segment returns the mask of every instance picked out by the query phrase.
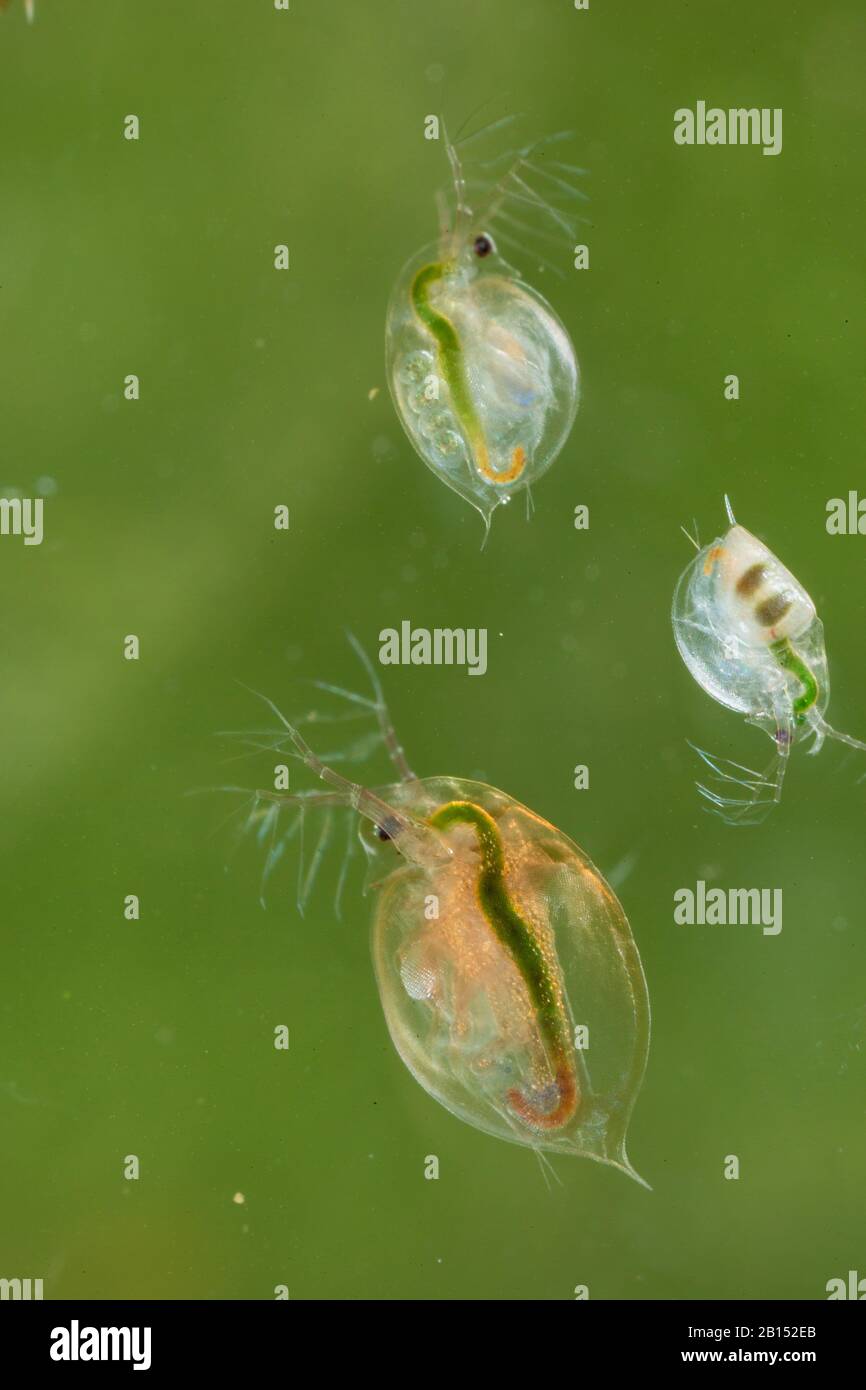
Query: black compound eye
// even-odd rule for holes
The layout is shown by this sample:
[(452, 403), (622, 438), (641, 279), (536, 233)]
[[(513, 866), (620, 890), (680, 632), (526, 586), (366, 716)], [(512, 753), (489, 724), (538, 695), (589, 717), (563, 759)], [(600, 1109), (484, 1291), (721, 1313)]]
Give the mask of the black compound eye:
[(374, 832), (378, 839), (384, 842), (393, 840), (398, 832), (400, 827), (399, 823), (396, 818), (390, 818), (381, 825), (375, 825)]
[(475, 239), (473, 245), (473, 249), (476, 255), (483, 258), (492, 252), (494, 248), (492, 239), (486, 234), (480, 234)]

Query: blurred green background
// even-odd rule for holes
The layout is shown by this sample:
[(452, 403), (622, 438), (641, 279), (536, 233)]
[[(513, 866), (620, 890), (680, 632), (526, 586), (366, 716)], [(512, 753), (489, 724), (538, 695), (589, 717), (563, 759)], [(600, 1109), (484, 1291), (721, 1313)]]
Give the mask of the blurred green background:
[[(866, 15), (859, 3), (593, 4), (582, 14), (567, 1), (296, 1), (282, 14), (267, 0), (39, 0), (32, 27), (15, 1), (0, 19), (2, 490), (47, 494), (42, 547), (2, 537), (3, 925), (0, 1060), (2, 1277), (44, 1277), (46, 1297), (268, 1298), (284, 1283), (293, 1297), (568, 1298), (584, 1283), (593, 1298), (813, 1298), (852, 1267), (866, 1274), (863, 839), (866, 765), (836, 745), (813, 761), (795, 749), (782, 808), (760, 829), (736, 832), (700, 812), (687, 736), (717, 752), (760, 764), (767, 740), (709, 701), (683, 669), (671, 639), (669, 597), (692, 552), (679, 528), (696, 518), (704, 541), (723, 528), (722, 493), (810, 589), (826, 625), (836, 726), (866, 735), (864, 538), (827, 536), (825, 501), (866, 483), (862, 461)], [(619, 891), (644, 959), (655, 1019), (649, 1068), (630, 1131), (629, 1153), (653, 1193), (587, 1161), (554, 1161), (563, 1186), (547, 1191), (532, 1154), (463, 1126), (417, 1087), (389, 1043), (373, 978), (359, 872), (350, 879), (342, 922), (331, 909), (340, 851), (329, 857), (304, 921), (296, 914), (290, 864), (259, 907), (260, 856), (251, 844), (232, 854), (231, 798), (184, 793), (225, 782), (259, 785), (274, 759), (243, 759), (216, 731), (263, 725), (245, 681), (296, 713), (311, 703), (305, 677), (362, 683), (344, 627), (375, 652), (379, 630), (408, 618), (418, 626), (486, 626), (491, 649), (484, 679), (440, 667), (385, 671), (392, 712), (417, 771), (487, 778), (570, 833), (604, 870), (636, 857)], [(589, 166), (591, 269), (542, 284), (573, 334), (584, 374), (584, 402), (563, 455), (537, 488), (531, 524), (519, 503), (496, 515), (485, 553), (478, 515), (438, 483), (411, 450), (392, 409), (383, 373), (383, 307), (403, 261), (433, 235), (445, 150), (422, 139), (424, 115), (440, 111), (455, 125), (487, 98), (529, 112), (538, 130), (575, 129), (577, 161)], [(672, 112), (696, 102), (784, 108), (784, 152), (675, 147)], [(675, 927), (673, 892), (698, 880), (784, 890), (784, 931), (774, 939), (751, 927)], [(291, 271), (273, 270), (273, 246), (290, 245)], [(723, 400), (726, 373), (740, 374), (740, 402)], [(590, 790), (572, 789), (574, 764), (590, 765)], [(141, 895), (141, 921), (123, 919), (126, 894)], [(140, 375), (141, 400), (122, 399), (126, 374)], [(121, 138), (127, 113), (142, 121), (137, 144)], [(140, 636), (141, 660), (121, 658), (127, 633)], [(723, 1179), (724, 1155), (740, 1156), (741, 1180)], [(273, 530), (277, 504), (291, 507), (291, 531)], [(590, 531), (573, 530), (576, 504), (590, 507)], [(140, 1181), (123, 1180), (126, 1154), (140, 1157)], [(279, 1023), (292, 1032), (288, 1054), (271, 1045)], [(424, 1181), (426, 1154), (440, 1157), (440, 1181)]]

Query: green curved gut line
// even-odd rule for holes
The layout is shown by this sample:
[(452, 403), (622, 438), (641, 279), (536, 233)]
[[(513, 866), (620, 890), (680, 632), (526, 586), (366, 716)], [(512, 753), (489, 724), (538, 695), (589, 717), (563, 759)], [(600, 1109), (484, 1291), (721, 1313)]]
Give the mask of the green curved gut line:
[(781, 667), (796, 677), (803, 687), (802, 692), (793, 701), (794, 718), (797, 725), (802, 725), (805, 721), (808, 710), (817, 702), (819, 691), (817, 679), (807, 664), (799, 655), (788, 638), (784, 638), (770, 644), (770, 649)]
[(467, 801), (454, 801), (441, 806), (429, 820), (433, 828), (443, 830), (458, 824), (470, 824), (476, 832), (481, 856), (481, 868), (477, 888), (480, 906), (495, 935), (513, 959), (526, 985), (537, 1019), (540, 1033), (550, 1048), (559, 1067), (570, 1060), (569, 1033), (545, 957), (530, 927), (522, 918), (512, 902), (504, 879), (504, 856), (501, 838), (493, 818), (479, 806)]
[(448, 261), (424, 265), (416, 274), (412, 282), (410, 296), (415, 313), (437, 343), (439, 364), (450, 393), (454, 411), (471, 449), (474, 466), (485, 481), (499, 485), (508, 485), (521, 477), (527, 465), (527, 452), (523, 445), (515, 445), (507, 467), (496, 470), (491, 466), (489, 451), (482, 426), (473, 400), (465, 367), (465, 357), (456, 328), (451, 320), (434, 308), (429, 297), (430, 288), (452, 269)]
[(473, 450), (479, 470), (485, 474), (489, 473), (487, 450), (480, 421), (470, 391), (465, 369), (464, 354), (457, 331), (452, 322), (432, 306), (429, 296), (430, 288), (449, 271), (448, 262), (426, 264), (415, 274), (411, 289), (411, 300), (417, 316), (436, 341), (441, 369), (449, 389), (455, 413)]

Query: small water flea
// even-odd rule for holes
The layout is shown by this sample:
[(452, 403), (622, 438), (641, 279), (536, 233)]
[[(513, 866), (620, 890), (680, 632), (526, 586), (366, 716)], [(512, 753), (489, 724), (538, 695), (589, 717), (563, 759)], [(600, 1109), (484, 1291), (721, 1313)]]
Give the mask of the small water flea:
[(697, 683), (717, 702), (739, 713), (770, 736), (775, 752), (763, 772), (695, 748), (711, 775), (697, 787), (712, 811), (731, 824), (758, 824), (780, 800), (791, 747), (812, 737), (811, 754), (817, 754), (828, 736), (858, 750), (866, 750), (866, 743), (834, 729), (825, 719), (830, 691), (823, 625), (808, 592), (763, 542), (737, 523), (727, 496), (728, 531), (701, 549), (697, 537), (689, 537), (698, 552), (677, 582), (672, 605), (673, 632), (680, 655)]
[[(583, 171), (555, 157), (562, 133), (493, 154), (517, 118), (508, 116), (450, 140), (441, 125), (451, 170), (451, 198), (440, 197), (439, 241), (413, 256), (398, 279), (389, 304), (386, 323), (386, 365), (390, 389), (399, 418), (415, 450), (436, 476), (480, 511), (487, 533), (493, 511), (519, 490), (527, 490), (552, 465), (569, 435), (579, 402), (579, 369), (569, 333), (551, 305), (506, 261), (504, 252), (531, 255), (537, 265), (558, 271), (571, 263), (577, 221), (574, 204), (584, 197), (575, 181)], [(531, 249), (536, 238), (546, 243), (554, 262)]]

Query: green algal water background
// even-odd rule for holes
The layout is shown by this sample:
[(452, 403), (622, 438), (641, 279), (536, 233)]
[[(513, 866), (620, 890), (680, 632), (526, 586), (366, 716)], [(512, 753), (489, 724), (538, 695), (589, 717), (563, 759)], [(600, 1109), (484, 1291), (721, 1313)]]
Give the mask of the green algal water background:
[[(864, 763), (837, 745), (813, 761), (795, 749), (782, 808), (759, 830), (736, 832), (700, 813), (687, 739), (759, 766), (770, 744), (703, 696), (677, 658), (669, 624), (670, 593), (691, 551), (679, 528), (697, 518), (704, 541), (723, 528), (722, 492), (808, 587), (826, 624), (834, 725), (866, 733), (864, 538), (827, 535), (825, 502), (866, 483), (863, 465), (865, 14), (857, 3), (667, 4), (472, 3), (258, 3), (40, 0), (33, 27), (14, 3), (0, 21), (1, 485), (48, 494), (42, 546), (0, 538), (3, 973), (0, 1007), (2, 1277), (43, 1277), (47, 1296), (268, 1298), (283, 1283), (294, 1297), (569, 1298), (580, 1283), (596, 1298), (822, 1298), (828, 1278), (866, 1267), (863, 1197), (866, 955), (863, 915)], [(258, 906), (261, 858), (250, 845), (231, 858), (230, 798), (185, 796), (191, 787), (260, 781), (272, 760), (245, 759), (214, 731), (267, 723), (241, 679), (298, 714), (314, 700), (304, 676), (360, 683), (344, 626), (375, 652), (379, 630), (409, 621), (489, 629), (488, 674), (407, 667), (384, 672), (394, 718), (418, 771), (489, 779), (572, 835), (604, 870), (633, 857), (620, 893), (643, 955), (654, 1012), (653, 1048), (628, 1147), (654, 1193), (588, 1162), (556, 1160), (562, 1186), (548, 1193), (532, 1155), (463, 1126), (417, 1087), (389, 1044), (373, 979), (359, 877), (350, 879), (342, 921), (331, 910), (340, 852), (328, 857), (304, 921), (295, 912), (291, 864)], [(571, 330), (584, 371), (584, 402), (563, 455), (538, 488), (530, 525), (519, 502), (498, 515), (483, 555), (480, 519), (411, 453), (385, 390), (382, 336), (386, 298), (404, 261), (435, 234), (434, 190), (446, 171), (443, 146), (422, 139), (424, 116), (441, 111), (456, 124), (487, 97), (529, 112), (539, 130), (575, 129), (575, 157), (590, 168), (590, 269), (541, 282)], [(697, 103), (784, 109), (783, 149), (676, 147), (673, 111)], [(784, 889), (784, 928), (674, 926), (673, 893), (696, 883)], [(140, 375), (141, 400), (122, 399), (126, 374)], [(740, 375), (741, 400), (724, 400), (723, 377)], [(291, 270), (273, 269), (273, 247), (290, 246)], [(271, 524), (278, 503), (292, 509), (288, 534)], [(121, 659), (128, 633), (140, 637), (140, 661)], [(128, 113), (142, 121), (138, 143), (121, 137)], [(573, 789), (575, 764), (590, 766), (590, 790)], [(123, 920), (128, 893), (140, 895), (141, 920)], [(291, 1029), (287, 1054), (271, 1045), (277, 1024)], [(140, 1157), (140, 1180), (123, 1179), (127, 1154)], [(722, 1177), (727, 1154), (740, 1157), (739, 1181)], [(589, 506), (589, 531), (573, 529), (576, 505)], [(428, 1154), (439, 1156), (439, 1181), (423, 1178)]]

